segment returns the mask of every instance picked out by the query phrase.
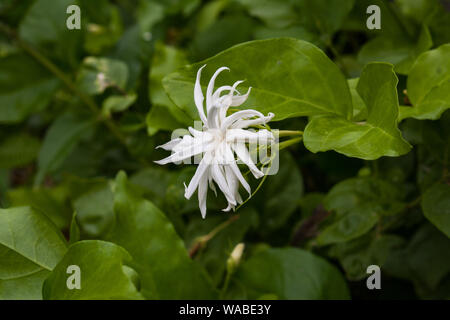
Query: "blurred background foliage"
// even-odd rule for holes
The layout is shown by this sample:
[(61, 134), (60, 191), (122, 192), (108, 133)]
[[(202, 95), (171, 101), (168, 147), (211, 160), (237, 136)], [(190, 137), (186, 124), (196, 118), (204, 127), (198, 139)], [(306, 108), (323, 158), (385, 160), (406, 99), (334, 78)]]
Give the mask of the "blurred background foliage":
[[(406, 119), (399, 124), (403, 135), (414, 148), (405, 156), (368, 161), (344, 156), (333, 151), (312, 154), (301, 143), (283, 150), (279, 174), (269, 177), (257, 195), (234, 214), (221, 214), (224, 198), (209, 197), (207, 220), (201, 220), (196, 199), (184, 200), (183, 182), (190, 180), (196, 167), (159, 167), (152, 162), (166, 155), (154, 147), (167, 141), (173, 129), (191, 125), (191, 119), (168, 98), (161, 79), (184, 65), (206, 59), (232, 46), (249, 40), (289, 37), (305, 40), (321, 48), (339, 67), (347, 78), (358, 78), (365, 63), (373, 61), (392, 62), (399, 78), (398, 91), (400, 105), (411, 105), (405, 90), (408, 72), (420, 53), (450, 42), (450, 2), (446, 0), (212, 0), (0, 0), (0, 208), (28, 207), (32, 209), (6, 209), (0, 216), (0, 299), (40, 298), (44, 279), (43, 298), (103, 298), (107, 297), (148, 298), (263, 298), (294, 299), (351, 298), (358, 299), (450, 298), (450, 211), (449, 170), (450, 115), (447, 110), (439, 120)], [(89, 287), (82, 296), (73, 296), (59, 290), (57, 284), (65, 273), (64, 264), (79, 263), (93, 281), (115, 282), (117, 286)], [(243, 260), (228, 284), (226, 262), (235, 244), (246, 243)], [(382, 291), (366, 289), (366, 268), (373, 263), (382, 269)], [(366, 29), (366, 8), (373, 3), (381, 6), (382, 30)], [(66, 29), (66, 8), (72, 4), (81, 6), (81, 30)], [(273, 124), (274, 128), (304, 130), (306, 118), (290, 118)], [(31, 258), (30, 245), (37, 242), (55, 255)], [(7, 224), (25, 238), (13, 247), (8, 242)], [(97, 278), (96, 263), (110, 271)], [(144, 261), (153, 261), (146, 268)], [(56, 236), (61, 231), (65, 239)]]

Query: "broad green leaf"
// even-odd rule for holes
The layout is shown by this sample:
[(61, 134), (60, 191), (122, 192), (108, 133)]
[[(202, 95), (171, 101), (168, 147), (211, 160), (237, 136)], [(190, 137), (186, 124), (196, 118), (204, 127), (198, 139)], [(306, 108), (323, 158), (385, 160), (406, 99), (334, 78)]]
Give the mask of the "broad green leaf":
[(72, 212), (70, 207), (67, 202), (68, 194), (64, 186), (60, 185), (51, 188), (45, 187), (32, 187), (34, 188), (25, 187), (10, 189), (7, 193), (7, 198), (8, 202), (11, 207), (24, 206), (28, 206), (38, 210), (48, 217), (59, 229), (66, 229), (69, 225)]
[(137, 98), (137, 94), (130, 94), (122, 96), (118, 95), (114, 95), (107, 98), (103, 101), (102, 108), (102, 114), (103, 114), (110, 117), (111, 113), (118, 112), (122, 112), (126, 110), (135, 102)]
[(440, 230), (450, 238), (450, 185), (442, 183), (438, 183), (425, 192), (422, 199), (422, 209), (426, 218), (429, 220)]
[(41, 299), (42, 295), (41, 291), (43, 281), (63, 257), (67, 249), (65, 241), (62, 236), (52, 223), (44, 216), (36, 211), (28, 207), (17, 207), (9, 209), (0, 209), (0, 299)]
[(450, 108), (450, 44), (445, 44), (436, 49), (428, 51), (419, 56), (412, 68), (409, 75), (407, 83), (407, 90), (408, 96), (413, 106), (411, 107), (402, 107), (400, 110), (400, 119), (411, 117), (418, 119), (438, 119), (444, 111)]
[(35, 182), (36, 185), (41, 184), (46, 174), (58, 169), (63, 162), (89, 128), (93, 126), (93, 121), (91, 120), (82, 119), (70, 113), (65, 113), (54, 121), (46, 133), (43, 144), (39, 153), (38, 162), (38, 171)]
[(137, 11), (137, 19), (139, 27), (141, 33), (150, 32), (155, 24), (161, 21), (164, 17), (164, 5), (155, 1), (139, 0), (139, 8)]
[(416, 22), (420, 23), (424, 21), (430, 14), (435, 8), (439, 0), (398, 0), (397, 3), (402, 13), (403, 14), (408, 17), (413, 18)]
[(255, 20), (241, 12), (235, 12), (237, 13), (221, 16), (207, 28), (196, 33), (189, 47), (189, 48), (192, 53), (192, 59), (196, 61), (205, 59), (214, 55), (235, 45), (251, 40), (254, 29), (256, 24)]
[(108, 238), (112, 241), (125, 248), (132, 256), (134, 261), (131, 266), (140, 274), (142, 286), (142, 294), (148, 298), (173, 299), (211, 299), (215, 297), (215, 293), (205, 271), (189, 258), (183, 242), (176, 233), (172, 225), (162, 212), (149, 201), (144, 199), (134, 192), (128, 182), (124, 171), (117, 174), (114, 197), (115, 225)]
[(294, 248), (272, 249), (272, 248), (258, 252), (252, 256), (239, 267), (232, 280), (236, 287), (240, 287), (244, 286), (246, 293), (245, 298), (252, 299), (256, 299), (262, 295), (273, 294), (280, 299), (349, 299), (349, 291), (344, 279), (338, 270), (333, 266), (323, 259), (303, 250)]
[(411, 147), (402, 137), (397, 125), (398, 109), (398, 100), (396, 86), (398, 81), (391, 65), (383, 63), (371, 63), (364, 68), (357, 86), (358, 93), (367, 106), (367, 121), (353, 122), (342, 117), (330, 115), (312, 118), (305, 129), (304, 138), (305, 145), (311, 152), (334, 150), (347, 156), (371, 160), (384, 156), (397, 156), (407, 153)]
[(400, 250), (402, 250), (405, 244), (405, 240), (398, 236), (394, 235), (382, 235), (378, 237), (374, 237), (373, 235), (365, 235), (351, 241), (337, 244), (331, 247), (329, 255), (339, 260), (349, 280), (358, 281), (367, 278), (367, 267), (371, 265), (378, 265), (382, 269), (389, 256), (396, 253)]
[(167, 112), (167, 108), (159, 105), (153, 105), (152, 108), (147, 115), (146, 119), (147, 131), (150, 136), (156, 134), (159, 130), (170, 131), (186, 126), (184, 124), (177, 121), (172, 115), (172, 114)]
[(275, 39), (253, 41), (237, 45), (201, 62), (189, 66), (164, 78), (163, 85), (172, 100), (193, 119), (198, 119), (197, 110), (194, 103), (193, 92), (197, 71), (203, 64), (208, 65), (203, 71), (201, 81), (204, 91), (212, 75), (219, 67), (226, 66), (230, 68), (230, 72), (223, 72), (216, 81), (216, 87), (233, 84), (236, 80), (246, 80), (238, 88), (244, 93), (250, 85), (252, 90), (245, 106), (256, 109), (265, 114), (272, 112), (276, 115), (274, 120), (282, 120), (290, 117), (326, 114), (336, 114), (346, 119), (350, 117), (352, 111), (350, 94), (346, 80), (335, 64), (319, 49), (310, 43), (290, 38)]
[(428, 25), (432, 33), (434, 42), (439, 45), (450, 42), (450, 22), (449, 24), (450, 13), (448, 9), (448, 2), (441, 0), (398, 0), (397, 4), (403, 15), (415, 21), (415, 23)]
[(432, 41), (430, 33), (427, 27), (424, 25), (415, 43), (401, 35), (380, 36), (366, 43), (361, 49), (358, 54), (358, 61), (363, 64), (375, 61), (382, 62), (387, 62), (395, 65), (395, 71), (402, 74), (408, 74), (412, 66), (419, 55), (432, 47)]
[(353, 115), (352, 120), (355, 121), (362, 121), (367, 118), (367, 108), (364, 102), (359, 94), (357, 90), (357, 86), (359, 81), (359, 78), (355, 78), (353, 79), (349, 79), (348, 82), (352, 98), (353, 110)]
[[(0, 123), (13, 123), (20, 122), (25, 119), (28, 115), (41, 111), (46, 108), (59, 84), (58, 80), (31, 58), (20, 54), (15, 54), (0, 58), (0, 104), (1, 108), (0, 117)], [(26, 70), (26, 73), (22, 72), (18, 72), (18, 70)]]
[[(50, 275), (46, 280), (43, 287), (43, 298), (49, 300), (92, 300), (143, 299), (134, 281), (139, 280), (135, 271), (128, 266), (131, 262), (131, 256), (126, 250), (112, 243), (96, 240), (84, 240), (76, 243), (70, 246), (64, 257), (58, 264)], [(73, 277), (77, 271), (68, 272), (70, 266), (75, 266), (79, 267), (80, 283), (81, 289), (69, 289), (67, 284), (72, 284), (71, 277)]]
[(50, 56), (55, 57), (71, 66), (77, 66), (79, 49), (83, 33), (83, 27), (80, 31), (76, 29), (72, 30), (67, 29), (66, 21), (69, 16), (66, 12), (67, 8), (71, 5), (79, 5), (78, 1), (70, 0), (36, 0), (30, 8), (20, 24), (19, 30), (19, 34), (22, 39), (46, 52)]
[(170, 171), (163, 167), (148, 167), (136, 173), (130, 177), (130, 182), (134, 185), (140, 187), (142, 192), (143, 196), (153, 202), (158, 208), (163, 208), (165, 195), (170, 183), (174, 176), (179, 174), (179, 172)]
[(381, 216), (393, 214), (403, 207), (398, 201), (399, 193), (395, 186), (384, 181), (372, 178), (352, 178), (341, 182), (332, 188), (325, 198), (324, 203), (325, 208), (333, 213), (326, 221), (328, 223), (320, 232), (316, 240), (319, 245), (325, 245), (333, 243), (345, 242), (363, 235), (375, 226)]
[(416, 288), (416, 292), (424, 298), (438, 298), (436, 299), (448, 298), (448, 290), (439, 296), (438, 288), (450, 274), (450, 255), (448, 253), (450, 249), (450, 239), (445, 235), (430, 224), (423, 224), (408, 242), (405, 248), (396, 252), (387, 259), (383, 269), (389, 274), (393, 276), (408, 280), (413, 282)]
[(299, 16), (300, 23), (321, 34), (325, 38), (325, 42), (329, 42), (334, 32), (338, 31), (341, 26), (350, 12), (356, 0), (317, 0), (313, 1), (305, 0), (301, 0), (293, 2), (297, 8)]
[(70, 245), (75, 243), (76, 242), (80, 241), (80, 229), (77, 222), (76, 216), (77, 216), (76, 212), (75, 212), (72, 217), (72, 218), (70, 226), (70, 234), (69, 243)]
[[(160, 129), (172, 129), (170, 128), (163, 128), (170, 126), (173, 119), (179, 123), (192, 124), (189, 118), (185, 113), (175, 106), (173, 102), (169, 98), (164, 90), (162, 83), (163, 78), (167, 75), (188, 63), (185, 53), (182, 51), (173, 47), (164, 45), (159, 41), (155, 46), (155, 51), (152, 59), (149, 77), (149, 97), (152, 104), (152, 108), (147, 116), (147, 123), (150, 136)], [(159, 116), (162, 110), (161, 107), (167, 108), (170, 114), (166, 114), (168, 120), (164, 119), (163, 124), (158, 123), (163, 119)]]
[(77, 77), (77, 83), (81, 90), (89, 94), (96, 95), (104, 92), (108, 87), (114, 87), (119, 90), (124, 90), (128, 79), (128, 69), (126, 64), (119, 60), (106, 58), (88, 57), (84, 59), (82, 67)]
[(113, 203), (114, 199), (109, 182), (105, 181), (93, 182), (85, 186), (85, 189), (83, 193), (75, 198), (72, 205), (77, 213), (77, 220), (83, 233), (90, 237), (98, 238), (104, 236), (110, 228), (113, 222)]
[(8, 137), (0, 142), (0, 168), (12, 168), (25, 165), (33, 161), (37, 156), (40, 146), (40, 140), (28, 134), (24, 133), (20, 133)]
[(262, 0), (237, 0), (237, 2), (245, 6), (249, 13), (249, 14), (262, 20), (267, 26), (274, 28), (283, 28), (291, 25), (295, 23), (298, 18), (294, 8), (294, 4), (290, 1)]
[(197, 32), (203, 31), (213, 24), (224, 10), (232, 2), (228, 0), (215, 0), (205, 4), (201, 9), (198, 15), (196, 24), (196, 28)]

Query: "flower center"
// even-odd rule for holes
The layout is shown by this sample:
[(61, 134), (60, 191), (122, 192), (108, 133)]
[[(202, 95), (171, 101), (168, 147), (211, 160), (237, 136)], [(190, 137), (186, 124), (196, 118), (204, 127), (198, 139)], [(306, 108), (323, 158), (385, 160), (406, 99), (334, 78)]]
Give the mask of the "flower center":
[(209, 129), (208, 132), (212, 135), (214, 139), (214, 143), (217, 144), (221, 144), (224, 140), (226, 136), (226, 130), (214, 129)]

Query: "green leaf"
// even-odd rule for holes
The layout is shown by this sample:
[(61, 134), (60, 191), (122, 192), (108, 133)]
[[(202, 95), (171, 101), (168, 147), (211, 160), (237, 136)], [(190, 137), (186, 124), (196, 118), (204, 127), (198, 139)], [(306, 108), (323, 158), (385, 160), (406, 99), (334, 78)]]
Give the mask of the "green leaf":
[(73, 206), (77, 213), (77, 219), (80, 225), (80, 227), (83, 233), (90, 237), (99, 237), (104, 236), (111, 227), (113, 220), (113, 203), (114, 199), (109, 182), (105, 181), (101, 181), (97, 182), (93, 182), (85, 186), (85, 189), (83, 193), (75, 198), (73, 202)]
[(418, 119), (438, 119), (444, 111), (450, 108), (450, 44), (445, 44), (436, 49), (425, 52), (417, 59), (410, 72), (407, 83), (407, 93), (413, 107), (402, 107), (400, 110), (400, 119), (411, 117)]
[[(174, 118), (177, 122), (187, 124), (185, 125), (191, 124), (190, 118), (185, 113), (175, 106), (173, 102), (169, 98), (163, 88), (162, 81), (165, 76), (187, 64), (187, 59), (184, 52), (171, 46), (166, 46), (159, 41), (155, 46), (155, 51), (152, 60), (149, 76), (149, 97), (152, 104), (152, 108), (147, 117), (147, 123), (149, 127), (149, 133), (153, 134), (157, 125), (158, 121), (163, 120), (159, 117), (156, 119), (151, 119), (162, 112), (161, 107), (167, 108), (170, 114), (170, 115), (165, 114), (169, 119), (169, 125), (172, 118)], [(155, 109), (155, 105), (160, 107), (157, 109)]]
[(398, 236), (394, 235), (383, 235), (375, 237), (372, 235), (365, 235), (351, 241), (337, 244), (331, 247), (329, 255), (334, 258), (338, 258), (342, 266), (346, 273), (346, 277), (350, 280), (355, 281), (359, 281), (367, 278), (367, 267), (371, 265), (378, 265), (382, 269), (383, 269), (385, 262), (389, 259), (390, 255), (395, 254), (400, 250), (402, 250), (405, 244), (405, 240)]
[[(0, 58), (0, 103), (2, 110), (0, 113), (0, 123), (15, 123), (20, 122), (25, 119), (28, 115), (41, 111), (46, 108), (50, 101), (54, 92), (59, 85), (59, 81), (55, 78), (46, 70), (31, 58), (23, 55), (15, 54)], [(17, 72), (17, 70), (25, 70), (28, 72)]]
[(338, 116), (325, 116), (312, 118), (305, 129), (304, 138), (305, 145), (311, 152), (334, 150), (347, 156), (371, 160), (384, 156), (398, 156), (409, 152), (411, 147), (402, 137), (400, 131), (397, 127), (398, 107), (398, 100), (396, 87), (398, 80), (391, 65), (383, 63), (371, 63), (364, 68), (357, 86), (357, 91), (366, 105), (367, 111), (367, 120), (363, 122), (353, 122)]
[(71, 66), (77, 65), (80, 43), (82, 39), (83, 29), (79, 30), (68, 30), (66, 23), (66, 19), (70, 16), (66, 13), (67, 7), (74, 4), (78, 6), (78, 2), (73, 0), (61, 0), (57, 1), (49, 0), (36, 0), (27, 12), (20, 24), (19, 31), (20, 38), (35, 46), (40, 47), (41, 50), (45, 50), (46, 54), (57, 58), (67, 63)]
[(402, 207), (398, 202), (399, 192), (393, 185), (384, 181), (372, 178), (352, 178), (339, 183), (331, 189), (324, 200), (324, 205), (326, 209), (335, 212), (326, 221), (329, 223), (321, 230), (316, 240), (319, 245), (327, 245), (333, 243), (345, 242), (358, 237), (364, 234), (374, 227), (378, 221), (380, 216), (394, 213)]
[(136, 173), (130, 177), (130, 182), (134, 185), (140, 187), (142, 192), (143, 196), (153, 202), (158, 208), (163, 208), (164, 200), (166, 192), (173, 177), (179, 174), (180, 172), (170, 171), (163, 167), (159, 166), (160, 167), (149, 167), (142, 170)]
[(359, 78), (355, 78), (353, 79), (348, 79), (348, 82), (352, 98), (353, 110), (353, 115), (352, 120), (355, 121), (362, 121), (367, 118), (367, 108), (364, 101), (362, 99), (357, 90), (357, 86), (359, 82)]
[[(114, 196), (115, 225), (109, 237), (112, 241), (125, 248), (134, 257), (132, 267), (140, 274), (142, 283), (142, 294), (148, 298), (173, 299), (211, 299), (215, 297), (215, 292), (205, 271), (189, 258), (183, 242), (176, 233), (172, 225), (162, 212), (149, 201), (145, 200), (133, 191), (127, 180), (125, 173), (121, 172), (117, 175)], [(174, 292), (173, 288), (177, 288)]]
[(139, 8), (137, 11), (137, 19), (139, 27), (141, 33), (150, 32), (155, 24), (161, 21), (164, 17), (164, 12), (165, 8), (164, 8), (163, 4), (159, 3), (155, 1), (139, 1)]
[(44, 280), (62, 258), (67, 250), (65, 241), (62, 236), (52, 223), (44, 216), (36, 211), (28, 207), (19, 207), (8, 209), (0, 209), (0, 255), (2, 258), (0, 261), (0, 299), (42, 299), (41, 293), (42, 285)]
[(432, 222), (435, 226), (450, 238), (450, 185), (442, 183), (438, 183), (425, 192), (422, 199), (422, 209), (426, 218)]
[(433, 43), (428, 28), (424, 26), (419, 35), (416, 43), (415, 43), (401, 35), (391, 35), (378, 37), (366, 43), (361, 49), (358, 54), (358, 61), (363, 64), (375, 61), (382, 62), (387, 62), (395, 65), (395, 71), (402, 74), (408, 74), (412, 66), (419, 55), (432, 47)]
[(122, 112), (126, 110), (135, 102), (137, 98), (137, 94), (130, 94), (122, 96), (118, 95), (114, 95), (107, 98), (103, 101), (102, 108), (102, 114), (106, 116), (110, 116), (111, 113), (118, 112)]
[(316, 0), (314, 1), (302, 0), (294, 2), (299, 13), (299, 19), (301, 24), (307, 26), (312, 30), (315, 30), (325, 38), (325, 42), (329, 42), (334, 32), (338, 31), (353, 7), (356, 0)]
[(70, 235), (69, 244), (74, 244), (74, 243), (79, 241), (80, 239), (80, 229), (77, 222), (76, 217), (77, 216), (76, 212), (74, 212), (70, 226)]
[(260, 19), (267, 25), (272, 28), (283, 28), (288, 26), (294, 24), (298, 17), (294, 9), (294, 5), (290, 1), (286, 1), (262, 0), (237, 0), (237, 2), (245, 6), (249, 13), (251, 15)]
[(82, 67), (77, 77), (77, 84), (81, 90), (89, 94), (96, 95), (104, 92), (107, 88), (112, 87), (122, 91), (125, 90), (128, 78), (128, 67), (123, 61), (108, 58), (86, 57), (83, 62)]
[(383, 268), (389, 274), (393, 276), (411, 281), (414, 283), (417, 293), (424, 298), (435, 298), (439, 299), (448, 298), (448, 290), (439, 294), (439, 287), (450, 274), (450, 257), (447, 253), (450, 249), (450, 239), (430, 224), (423, 224), (408, 242), (406, 247), (392, 255), (388, 258)]
[(239, 267), (232, 280), (236, 287), (244, 286), (247, 293), (245, 298), (252, 299), (256, 299), (263, 295), (274, 294), (280, 299), (349, 299), (349, 291), (344, 279), (338, 270), (333, 266), (323, 259), (303, 250), (294, 248), (272, 249), (272, 248), (258, 252), (252, 256)]
[(20, 133), (8, 137), (4, 140), (0, 142), (0, 168), (12, 168), (22, 166), (27, 164), (33, 161), (36, 157), (40, 148), (40, 143), (39, 139), (25, 133)]
[(148, 112), (146, 119), (147, 131), (150, 136), (156, 134), (159, 130), (170, 131), (186, 126), (184, 124), (179, 122), (169, 113), (167, 113), (167, 108), (159, 105), (153, 105), (152, 109)]
[(93, 121), (91, 120), (82, 119), (70, 113), (66, 113), (59, 117), (51, 126), (46, 133), (43, 144), (40, 151), (38, 159), (38, 171), (35, 182), (36, 185), (41, 184), (46, 174), (58, 169), (63, 162), (83, 136), (88, 128), (89, 128), (93, 125)]
[(205, 29), (196, 33), (189, 47), (188, 47), (193, 54), (193, 60), (198, 61), (212, 56), (235, 45), (251, 40), (253, 31), (255, 26), (255, 20), (241, 12), (237, 12), (233, 14), (221, 16), (209, 26)]
[[(136, 272), (127, 265), (131, 262), (131, 256), (126, 250), (112, 243), (96, 240), (86, 240), (75, 243), (71, 246), (64, 257), (56, 267), (44, 283), (43, 294), (44, 299), (72, 300), (142, 299), (142, 295), (138, 292), (135, 283)], [(69, 289), (66, 283), (70, 283), (70, 276), (76, 274), (67, 272), (69, 266), (78, 266), (80, 273), (80, 289)]]
[(11, 207), (24, 206), (29, 206), (40, 211), (45, 215), (60, 229), (64, 229), (69, 227), (70, 220), (72, 212), (67, 203), (67, 196), (68, 198), (67, 190), (61, 185), (50, 188), (42, 187), (34, 187), (32, 188), (26, 187), (10, 189), (7, 193), (7, 198), (8, 202)]
[(326, 114), (336, 114), (348, 119), (351, 114), (351, 97), (346, 80), (336, 65), (319, 49), (310, 43), (290, 38), (252, 41), (237, 45), (201, 62), (186, 67), (180, 71), (171, 74), (163, 79), (164, 88), (174, 102), (193, 119), (198, 119), (197, 110), (194, 103), (193, 92), (197, 71), (203, 64), (207, 65), (202, 74), (201, 85), (205, 88), (212, 75), (219, 67), (226, 66), (230, 68), (231, 72), (223, 72), (216, 81), (216, 87), (226, 84), (230, 85), (238, 80), (247, 80), (238, 87), (243, 92), (247, 91), (248, 86), (252, 86), (252, 91), (245, 105), (258, 110), (265, 114), (272, 112), (276, 115), (274, 120), (282, 120), (290, 117)]

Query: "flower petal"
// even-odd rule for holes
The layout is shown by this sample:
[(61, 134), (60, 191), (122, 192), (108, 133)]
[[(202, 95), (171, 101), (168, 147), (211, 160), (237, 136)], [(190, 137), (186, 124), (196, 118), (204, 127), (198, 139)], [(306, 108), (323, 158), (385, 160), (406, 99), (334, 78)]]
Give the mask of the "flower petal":
[(202, 180), (203, 176), (207, 176), (206, 172), (209, 166), (208, 161), (204, 159), (207, 157), (205, 156), (200, 162), (194, 175), (189, 184), (187, 188), (185, 188), (185, 195), (184, 195), (186, 199), (190, 199), (190, 198), (197, 188)]
[(235, 143), (231, 145), (236, 154), (239, 158), (242, 161), (246, 164), (254, 176), (254, 177), (258, 179), (265, 175), (264, 174), (264, 173), (258, 169), (252, 160), (249, 152), (246, 147), (244, 143)]
[(205, 64), (198, 70), (195, 84), (194, 89), (194, 99), (200, 118), (204, 124), (205, 126), (206, 124), (206, 117), (203, 105), (204, 97), (203, 95), (201, 86), (200, 81), (202, 69), (207, 65)]
[(171, 151), (175, 146), (179, 144), (182, 140), (181, 138), (175, 138), (164, 144), (156, 147), (156, 149), (161, 148), (165, 150)]
[(233, 96), (231, 106), (239, 106), (244, 103), (247, 99), (250, 93), (251, 89), (251, 87), (250, 86), (246, 94), (242, 95)]
[(163, 159), (158, 161), (153, 161), (156, 163), (162, 165), (173, 162), (181, 161), (191, 157), (209, 150), (211, 147), (211, 143), (202, 141), (202, 139), (193, 139), (191, 144), (183, 146), (183, 148), (178, 148), (181, 143), (177, 145), (177, 150), (167, 157)]
[[(244, 188), (249, 194), (250, 197), (251, 193), (251, 189), (250, 186), (241, 173), (238, 166), (235, 161), (233, 153), (230, 147), (226, 149), (227, 155), (227, 163), (229, 163), (229, 166), (236, 178), (237, 178)], [(233, 161), (228, 160), (230, 159), (231, 157)]]
[(217, 184), (229, 203), (236, 205), (236, 201), (230, 189), (229, 188), (227, 181), (224, 175), (223, 168), (217, 164), (212, 164), (211, 167), (211, 173), (214, 180)]
[(270, 121), (274, 117), (274, 113), (269, 113), (267, 116), (263, 117), (259, 117), (255, 119), (248, 120), (240, 119), (234, 122), (234, 123), (229, 127), (234, 129), (247, 128), (247, 127), (256, 125), (265, 124)]
[(253, 131), (241, 129), (228, 129), (226, 135), (226, 139), (228, 143), (237, 142), (245, 143), (243, 142), (257, 143), (263, 145), (267, 145), (275, 139), (274, 135), (269, 131), (265, 129), (262, 129), (258, 131)]
[(226, 67), (222, 67), (218, 69), (217, 69), (213, 76), (212, 77), (208, 85), (206, 95), (206, 99), (207, 113), (209, 113), (209, 111), (212, 107), (212, 101), (213, 103), (212, 97), (215, 81), (216, 78), (220, 73), (221, 72), (225, 70), (229, 70), (230, 69)]
[[(206, 216), (206, 212), (207, 210), (206, 203), (207, 199), (208, 183), (208, 172), (207, 172), (202, 175), (202, 176), (199, 182), (198, 187), (198, 194), (199, 206), (203, 220)], [(207, 171), (209, 170), (208, 168)]]
[(244, 110), (238, 111), (225, 118), (225, 119), (221, 125), (221, 129), (223, 130), (233, 125), (233, 123), (241, 119), (243, 119), (255, 117), (264, 117), (264, 115), (260, 112), (255, 110), (249, 109), (248, 110)]

